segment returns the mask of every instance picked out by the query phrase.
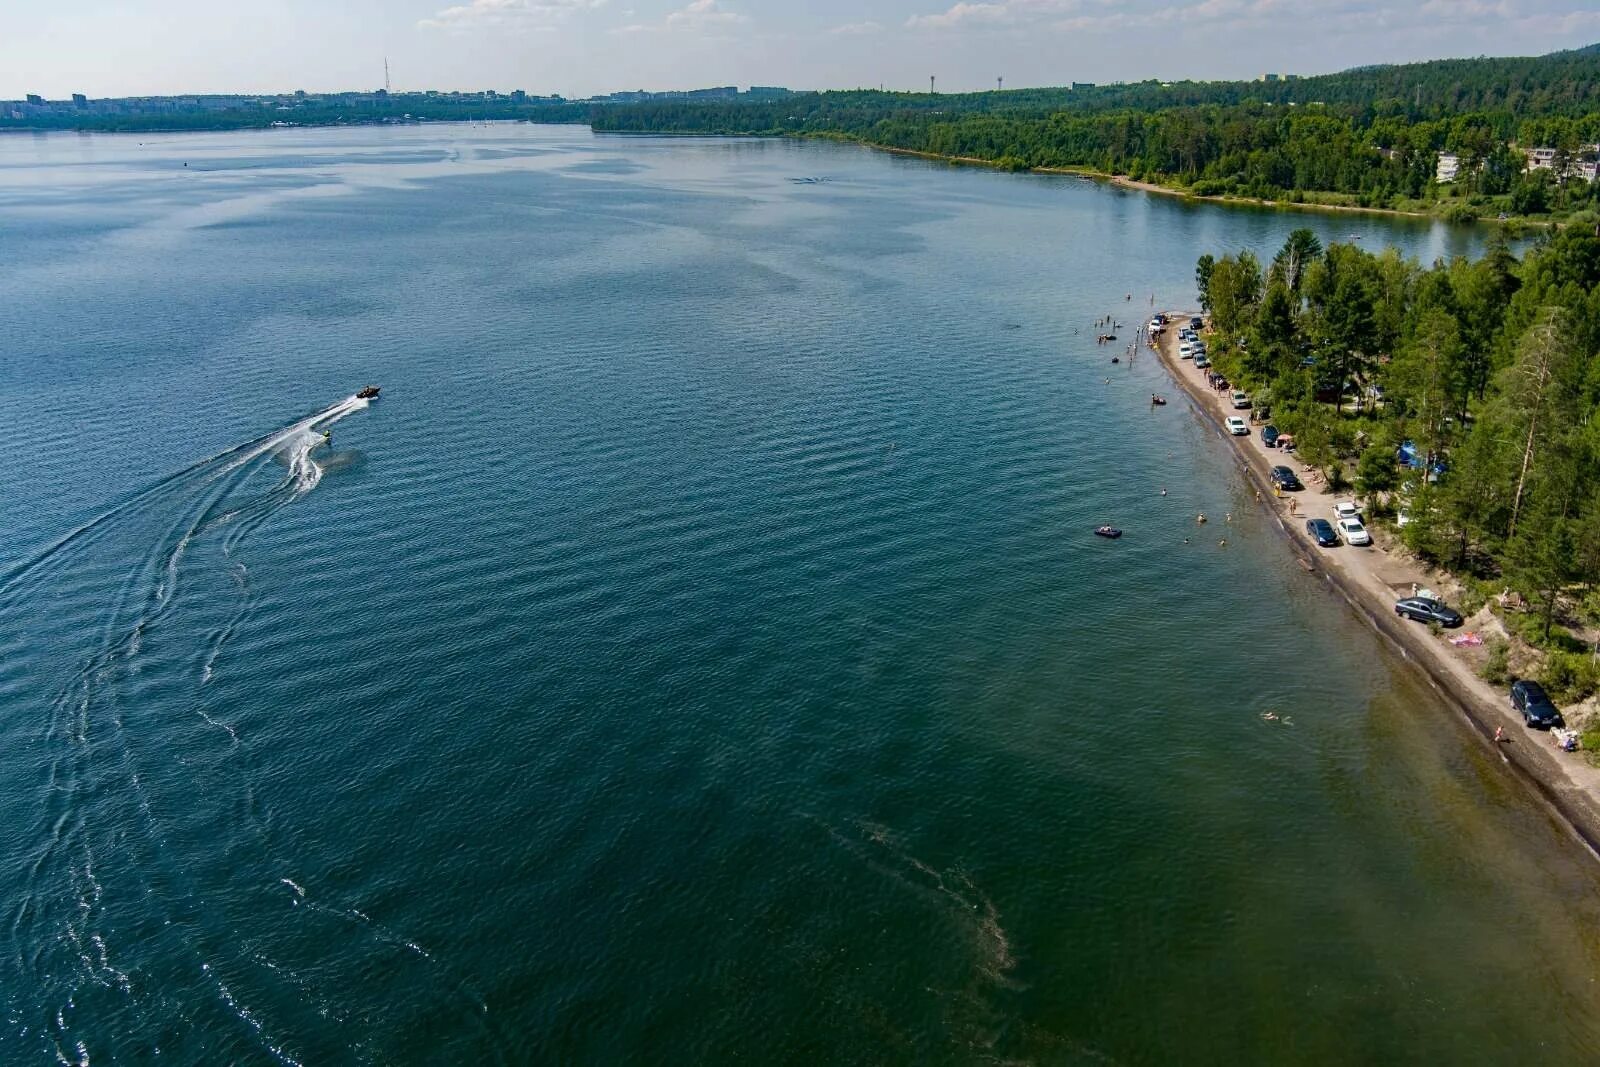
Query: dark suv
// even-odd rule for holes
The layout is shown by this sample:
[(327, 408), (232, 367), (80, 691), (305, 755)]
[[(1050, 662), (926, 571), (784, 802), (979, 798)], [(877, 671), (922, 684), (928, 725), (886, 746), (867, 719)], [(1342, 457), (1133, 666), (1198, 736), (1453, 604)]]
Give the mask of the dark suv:
[(1306, 530), (1316, 544), (1322, 547), (1334, 547), (1340, 545), (1340, 540), (1332, 525), (1326, 519), (1318, 518), (1313, 518), (1306, 521)]
[(1261, 439), (1264, 445), (1269, 448), (1275, 448), (1280, 435), (1278, 429), (1273, 425), (1269, 424), (1262, 427), (1260, 433)]
[(1428, 597), (1417, 596), (1400, 599), (1395, 606), (1396, 615), (1427, 623), (1436, 622), (1445, 627), (1455, 627), (1462, 624), (1463, 618), (1458, 612), (1439, 601)]
[(1525, 727), (1545, 729), (1565, 725), (1563, 717), (1538, 682), (1526, 680), (1519, 680), (1512, 683), (1510, 693), (1512, 707), (1522, 715)]
[(1284, 491), (1298, 491), (1304, 489), (1303, 485), (1295, 474), (1288, 466), (1274, 466), (1271, 471), (1271, 479), (1278, 488)]

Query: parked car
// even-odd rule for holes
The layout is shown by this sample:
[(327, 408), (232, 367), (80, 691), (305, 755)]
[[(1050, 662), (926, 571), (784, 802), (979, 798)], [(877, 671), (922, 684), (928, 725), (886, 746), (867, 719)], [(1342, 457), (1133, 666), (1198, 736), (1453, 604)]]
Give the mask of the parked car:
[(1332, 525), (1326, 519), (1315, 518), (1306, 520), (1306, 531), (1320, 547), (1334, 547), (1340, 545), (1340, 540)]
[(1296, 475), (1288, 466), (1274, 466), (1270, 473), (1271, 479), (1278, 488), (1284, 491), (1301, 491), (1304, 487)]
[(1370, 535), (1358, 517), (1350, 516), (1337, 518), (1337, 526), (1346, 543), (1353, 546), (1366, 546), (1372, 543)]
[(1192, 329), (1197, 331), (1203, 328), (1204, 324), (1202, 319), (1199, 317), (1191, 317), (1190, 322), (1190, 326)]
[(1228, 416), (1225, 421), (1226, 426), (1230, 434), (1237, 436), (1248, 436), (1250, 431), (1246, 420), (1238, 416)]
[(1545, 729), (1565, 725), (1562, 715), (1538, 682), (1527, 680), (1516, 680), (1510, 687), (1511, 706), (1522, 715), (1525, 727)]
[(1352, 499), (1335, 503), (1334, 510), (1336, 519), (1353, 518), (1360, 519), (1360, 508)]
[(1273, 425), (1268, 424), (1262, 427), (1260, 433), (1261, 439), (1264, 445), (1269, 448), (1276, 448), (1279, 435), (1278, 429)]
[(1461, 615), (1438, 600), (1427, 597), (1416, 596), (1401, 599), (1396, 603), (1395, 610), (1397, 615), (1421, 622), (1436, 622), (1445, 627), (1457, 627), (1464, 621)]
[(1234, 390), (1229, 397), (1233, 408), (1243, 410), (1251, 407), (1251, 400), (1249, 394), (1242, 390)]
[(1203, 355), (1195, 357), (1194, 362), (1195, 367), (1203, 369), (1208, 368), (1212, 365), (1211, 364), (1207, 357)]
[(1181, 343), (1178, 348), (1178, 354), (1180, 359), (1188, 359), (1192, 358), (1194, 354), (1193, 345), (1186, 341)]

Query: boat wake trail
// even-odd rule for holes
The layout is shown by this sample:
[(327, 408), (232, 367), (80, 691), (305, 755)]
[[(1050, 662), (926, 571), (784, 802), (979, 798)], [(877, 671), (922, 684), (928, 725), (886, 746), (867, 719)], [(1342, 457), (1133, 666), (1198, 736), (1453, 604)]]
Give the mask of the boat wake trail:
[[(260, 945), (237, 945), (217, 894), (234, 890), (207, 884), (187, 857), (213, 855), (225, 845), (196, 834), (195, 826), (222, 827), (235, 849), (285, 870), (255, 805), (251, 754), (222, 704), (204, 694), (222, 669), (227, 643), (251, 618), (253, 598), (248, 567), (234, 555), (254, 530), (319, 486), (325, 472), (318, 455), (330, 427), (370, 404), (353, 395), (269, 433), (231, 447), (138, 491), (0, 575), (0, 631), (28, 635), (0, 660), (0, 692), (44, 714), (10, 716), (4, 743), (32, 749), (37, 800), (21, 850), (19, 903), (10, 916), (11, 951), (0, 959), (0, 995), (11, 1033), (32, 1042), (38, 1059), (72, 1063), (142, 1048), (178, 1030), (204, 1034), (231, 1027), (235, 1054), (222, 1057), (298, 1063), (293, 1013), (271, 1003), (258, 981)], [(430, 955), (403, 936), (333, 904), (314, 906), (434, 965)], [(158, 708), (187, 707), (202, 725), (186, 730)], [(128, 1023), (115, 1037), (88, 1024), (112, 1016)], [(218, 784), (185, 792), (184, 781), (203, 770)]]

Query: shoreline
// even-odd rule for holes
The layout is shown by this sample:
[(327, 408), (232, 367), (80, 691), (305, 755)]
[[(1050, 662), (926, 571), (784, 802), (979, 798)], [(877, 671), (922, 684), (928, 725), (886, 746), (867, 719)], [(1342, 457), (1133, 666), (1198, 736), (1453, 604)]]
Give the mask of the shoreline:
[[(1298, 492), (1275, 497), (1269, 473), (1274, 462), (1298, 468), (1298, 456), (1269, 452), (1260, 441), (1257, 423), (1247, 437), (1229, 435), (1222, 420), (1234, 412), (1223, 395), (1212, 391), (1193, 366), (1177, 358), (1175, 333), (1168, 333), (1153, 347), (1162, 366), (1192, 404), (1195, 413), (1230, 446), (1232, 458), (1276, 524), (1302, 569), (1323, 579), (1405, 662), (1418, 668), (1432, 689), (1459, 715), (1472, 734), (1550, 806), (1553, 814), (1596, 860), (1600, 860), (1600, 769), (1587, 764), (1580, 754), (1559, 752), (1547, 732), (1525, 728), (1503, 691), (1480, 678), (1463, 655), (1428, 628), (1394, 615), (1393, 606), (1407, 582), (1426, 583), (1431, 577), (1412, 561), (1401, 559), (1375, 541), (1372, 546), (1323, 549), (1313, 545), (1299, 529), (1304, 519), (1330, 513), (1334, 497), (1313, 484)], [(1483, 608), (1455, 632), (1465, 634), (1488, 609)], [(1507, 740), (1499, 743), (1493, 739), (1497, 728), (1503, 729)], [(1301, 504), (1297, 514), (1289, 514), (1289, 501)], [(1194, 312), (1168, 312), (1168, 316), (1187, 318)]]
[[(1153, 182), (1136, 180), (1126, 175), (1109, 173), (1088, 167), (1025, 167), (1018, 171), (1000, 165), (997, 161), (967, 156), (957, 156), (877, 144), (853, 139), (825, 138), (858, 145), (872, 150), (965, 166), (976, 166), (1006, 172), (1066, 175), (1085, 177), (1124, 189), (1171, 197), (1196, 203), (1334, 214), (1357, 214), (1426, 220), (1441, 223), (1451, 223), (1443, 214), (1394, 209), (1222, 195), (1205, 196)], [(1476, 215), (1472, 220), (1453, 225), (1510, 224), (1550, 228), (1562, 225), (1560, 220), (1545, 220), (1522, 217), (1503, 220)]]

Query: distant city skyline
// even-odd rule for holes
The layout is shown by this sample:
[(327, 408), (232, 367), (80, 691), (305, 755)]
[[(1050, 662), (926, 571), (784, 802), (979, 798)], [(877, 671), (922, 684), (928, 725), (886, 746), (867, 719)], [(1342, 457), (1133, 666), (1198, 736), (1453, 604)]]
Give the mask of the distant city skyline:
[(8, 11), (0, 39), (0, 98), (220, 93), (317, 92), (382, 88), (387, 58), (393, 90), (514, 90), (579, 97), (632, 89), (669, 90), (728, 84), (784, 85), (799, 89), (873, 86), (925, 91), (933, 74), (941, 91), (1017, 88), (1085, 81), (1254, 78), (1266, 72), (1325, 73), (1359, 65), (1478, 55), (1525, 55), (1578, 47), (1600, 39), (1600, 11), (1584, 0), (1429, 0), (1411, 4), (1350, 0), (816, 0), (803, 5), (767, 0), (289, 0), (223, 8), (193, 0), (86, 1), (75, 5), (19, 5)]

